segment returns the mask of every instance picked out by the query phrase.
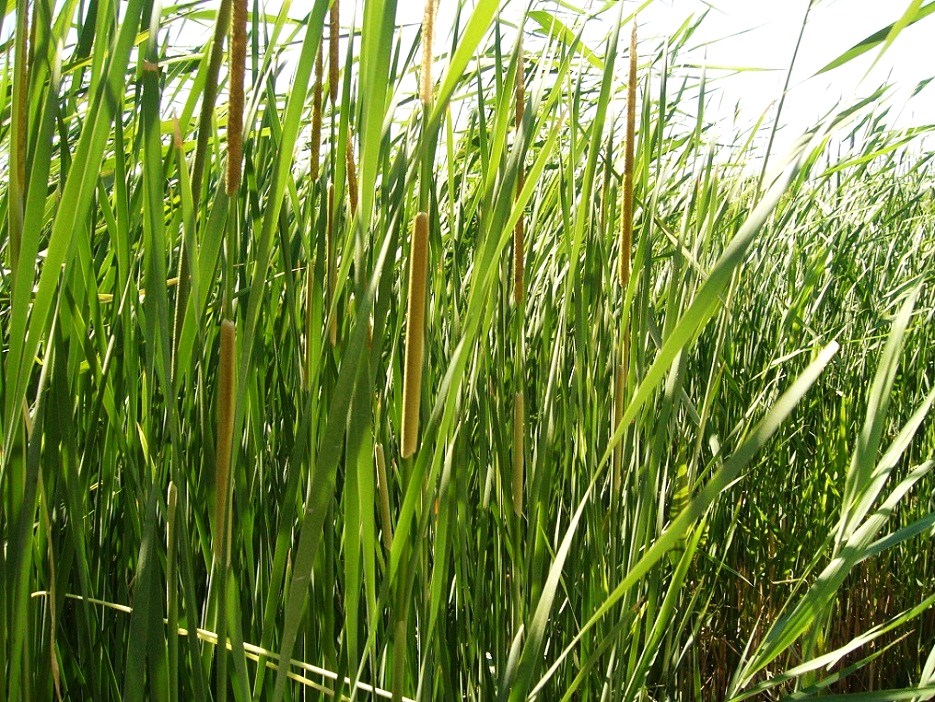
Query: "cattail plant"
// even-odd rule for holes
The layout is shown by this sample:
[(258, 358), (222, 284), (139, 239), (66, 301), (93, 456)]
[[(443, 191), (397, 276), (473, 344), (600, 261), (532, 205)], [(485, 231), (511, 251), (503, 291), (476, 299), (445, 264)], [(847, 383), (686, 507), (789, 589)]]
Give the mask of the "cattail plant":
[(427, 277), (427, 265), (429, 222), (427, 213), (421, 212), (415, 217), (411, 244), (405, 348), (402, 437), (402, 457), (407, 458), (415, 453), (418, 439), (421, 387), (424, 343), (424, 335)]
[[(621, 225), (619, 279), (622, 299), (625, 299), (630, 282), (633, 221), (633, 191), (635, 148), (637, 57), (637, 27), (634, 21), (631, 33), (627, 95), (627, 103)], [(623, 415), (626, 396), (626, 386), (629, 369), (630, 324), (628, 316), (619, 332), (619, 362), (616, 366), (614, 396), (614, 411), (613, 432), (618, 429)], [(618, 442), (614, 450), (612, 479), (615, 490), (620, 490), (622, 478), (623, 449), (622, 442)]]
[[(231, 563), (231, 542), (232, 528), (231, 509), (232, 493), (231, 462), (235, 416), (236, 352), (236, 325), (229, 317), (221, 321), (218, 378), (218, 413), (215, 482), (215, 529), (213, 541), (213, 554), (217, 584), (214, 594), (218, 603), (214, 612), (219, 641), (226, 641), (228, 621), (225, 599), (226, 584)], [(218, 674), (216, 680), (216, 699), (227, 700), (227, 649), (223, 646), (217, 656)]]
[[(221, 326), (218, 383), (218, 421), (216, 459), (216, 532), (214, 544), (215, 559), (226, 567), (229, 550), (227, 531), (229, 527), (229, 504), (232, 482), (230, 477), (235, 405), (235, 366), (236, 326), (231, 316), (230, 299), (225, 291)], [(235, 0), (232, 10), (230, 64), (230, 85), (228, 109), (228, 152), (226, 176), (226, 193), (230, 198), (237, 194), (241, 180), (244, 86), (246, 56), (247, 0)], [(236, 209), (232, 208), (228, 221), (230, 235), (234, 227)], [(225, 282), (228, 288), (232, 285), (229, 274)]]
[[(431, 169), (426, 167), (427, 157), (423, 162), (420, 196), (421, 211), (415, 217), (411, 244), (405, 350), (402, 429), (401, 434), (401, 456), (408, 459), (415, 452), (418, 442), (419, 419), (423, 360), (426, 297), (429, 220), (428, 215)], [(431, 72), (435, 6), (433, 0), (426, 0), (422, 29), (422, 54), (420, 96), (424, 114), (428, 115), (432, 98), (432, 77)], [(429, 154), (423, 132), (423, 152)]]
[[(205, 168), (208, 156), (208, 148), (216, 100), (219, 75), (222, 62), (224, 40), (231, 17), (232, 7), (232, 0), (221, 0), (219, 7), (209, 55), (208, 69), (202, 96), (198, 130), (190, 183), (193, 201), (196, 212), (200, 204), (200, 197)], [(191, 252), (188, 247), (183, 245), (180, 252), (178, 270), (179, 285), (175, 303), (172, 354), (173, 376), (176, 372), (178, 360), (177, 356), (182, 332), (182, 325), (191, 287)], [(181, 133), (179, 133), (176, 143), (180, 165), (184, 160), (184, 150), (180, 147)]]

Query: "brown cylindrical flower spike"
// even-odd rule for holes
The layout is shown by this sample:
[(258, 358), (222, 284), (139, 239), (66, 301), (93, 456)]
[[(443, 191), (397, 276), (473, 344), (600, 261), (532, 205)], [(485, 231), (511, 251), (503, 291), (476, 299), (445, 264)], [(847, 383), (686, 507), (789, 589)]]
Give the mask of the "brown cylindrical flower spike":
[(322, 85), (323, 73), (323, 50), (321, 44), (319, 44), (314, 71), (315, 83), (314, 82), (312, 111), (310, 169), (313, 183), (318, 180), (320, 167), (320, 148), (322, 125), (322, 115), (321, 108), (323, 89)]
[(340, 20), (340, 9), (339, 0), (334, 0), (330, 9), (329, 63), (329, 88), (330, 100), (333, 108), (336, 104), (338, 92), (339, 56)]
[(358, 184), (356, 166), (353, 149), (352, 141), (349, 137), (346, 152), (346, 162), (347, 184), (351, 215), (352, 217), (356, 214), (358, 203)]
[(435, 12), (435, 0), (426, 0), (422, 29), (422, 52), (421, 75), (421, 90), (420, 94), (423, 105), (429, 105), (432, 97), (432, 78), (431, 69), (433, 58), (433, 43)]
[(246, 65), (246, 42), (247, 0), (235, 0), (232, 9), (230, 58), (230, 84), (228, 108), (227, 140), (228, 146), (226, 189), (227, 195), (233, 195), (239, 189), (241, 178), (244, 97), (244, 84)]

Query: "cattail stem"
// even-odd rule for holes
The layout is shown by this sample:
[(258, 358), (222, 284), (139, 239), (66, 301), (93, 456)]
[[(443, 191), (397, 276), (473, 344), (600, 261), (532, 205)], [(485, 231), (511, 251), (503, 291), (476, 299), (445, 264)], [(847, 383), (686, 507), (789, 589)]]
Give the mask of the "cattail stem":
[(214, 553), (216, 561), (220, 562), (224, 553), (221, 549), (226, 539), (228, 516), (228, 504), (231, 489), (230, 470), (234, 421), (235, 365), (236, 329), (233, 320), (225, 319), (221, 322), (220, 337), (220, 351), (218, 383), (218, 420), (216, 462), (216, 531), (214, 543)]
[(607, 229), (607, 216), (612, 194), (610, 188), (612, 168), (613, 148), (613, 130), (611, 130), (608, 135), (605, 151), (606, 155), (605, 166), (603, 174), (601, 192), (602, 190), (600, 221), (600, 230), (603, 234)]
[(304, 389), (308, 390), (310, 378), (312, 373), (314, 345), (313, 344), (313, 329), (314, 275), (313, 267), (310, 260), (306, 267), (305, 292), (305, 318), (304, 325), (305, 347), (305, 360), (304, 371), (302, 377)]
[(230, 67), (230, 81), (227, 134), (228, 147), (226, 191), (229, 196), (233, 196), (239, 189), (241, 178), (244, 98), (244, 83), (246, 64), (246, 44), (247, 0), (234, 0), (231, 24)]
[[(393, 702), (400, 702), (403, 698), (403, 688), (405, 680), (406, 660), (406, 642), (408, 625), (406, 615), (398, 615), (396, 619), (394, 631), (393, 658), (392, 693), (392, 698)], [(401, 609), (406, 609), (406, 605), (401, 605)]]
[(525, 405), (524, 392), (522, 389), (515, 393), (514, 402), (513, 433), (513, 474), (512, 479), (513, 505), (514, 513), (518, 516), (523, 515), (524, 495), (524, 457), (525, 435)]
[(323, 88), (322, 84), (323, 78), (323, 46), (319, 44), (314, 71), (315, 80), (313, 94), (311, 136), (311, 149), (310, 162), (311, 176), (313, 183), (318, 180), (320, 169), (320, 148), (322, 125), (322, 98)]
[[(630, 47), (625, 145), (620, 264), (620, 275), (621, 295), (625, 296), (630, 283), (631, 273), (631, 258), (633, 223), (633, 190), (635, 147), (637, 48), (637, 28), (635, 22), (632, 29)], [(620, 333), (620, 351), (619, 364), (616, 371), (613, 427), (614, 432), (618, 429), (622, 418), (626, 393), (626, 386), (629, 369), (630, 322), (626, 319)], [(623, 457), (622, 442), (614, 449), (612, 482), (615, 490), (621, 490)]]
[(217, 13), (217, 17), (210, 55), (208, 72), (203, 93), (196, 146), (192, 172), (192, 191), (193, 201), (197, 210), (200, 200), (200, 196), (208, 150), (208, 143), (212, 128), (220, 68), (222, 63), (224, 38), (230, 21), (232, 0), (221, 0)]
[[(188, 239), (194, 234), (191, 230), (194, 224), (194, 216), (189, 227), (187, 219), (183, 226), (183, 235), (181, 239), (178, 269), (178, 289), (176, 294), (173, 324), (173, 333), (171, 366), (172, 378), (176, 377), (179, 365), (178, 352), (187, 305), (191, 288), (190, 245), (192, 241)], [(184, 143), (178, 119), (174, 119), (174, 128), (173, 145), (176, 151), (178, 168), (181, 184), (188, 180), (187, 165), (184, 149)]]
[(420, 403), (423, 359), (428, 243), (428, 214), (420, 211), (415, 218), (410, 256), (410, 269), (406, 329), (402, 432), (402, 457), (407, 458), (415, 452), (418, 440)]
[(627, 112), (624, 169), (620, 264), (620, 278), (621, 286), (624, 292), (629, 284), (633, 226), (633, 191), (635, 148), (637, 47), (637, 29), (634, 22), (631, 38), (629, 64), (629, 74), (627, 90)]
[(435, 0), (426, 0), (422, 28), (422, 52), (421, 75), (421, 89), (420, 94), (422, 103), (427, 109), (431, 103), (433, 82), (431, 70), (433, 58), (433, 46), (435, 11)]
[(387, 478), (385, 462), (385, 456), (382, 444), (377, 443), (375, 447), (375, 453), (377, 472), (377, 477), (380, 505), (380, 513), (382, 536), (383, 543), (386, 550), (390, 551), (392, 547), (393, 532), (391, 518), (391, 513), (389, 497), (389, 488)]
[[(525, 236), (524, 219), (521, 214), (514, 228), (514, 260), (513, 264), (514, 272), (514, 302), (517, 307), (521, 307), (524, 303), (525, 296), (524, 269), (524, 240)], [(518, 189), (523, 187), (524, 178), (521, 172), (519, 176)]]
[[(517, 307), (521, 307), (524, 302), (525, 291), (524, 276), (524, 219), (521, 213), (514, 229), (514, 302)], [(524, 85), (524, 65), (522, 43), (522, 33), (520, 33), (517, 60), (515, 96), (515, 126), (518, 149), (521, 145), (521, 131), (525, 108)], [(518, 199), (524, 185), (525, 175), (522, 163), (520, 164), (515, 195), (515, 199)]]
[(328, 217), (326, 233), (326, 255), (328, 299), (331, 308), (329, 336), (332, 347), (337, 344), (338, 328), (337, 309), (335, 300), (337, 261), (334, 231), (335, 210), (334, 205), (334, 185), (330, 184), (328, 190)]
[(525, 112), (525, 71), (524, 62), (523, 39), (522, 31), (518, 37), (517, 61), (515, 91), (515, 127), (518, 132), (521, 128)]
[(176, 520), (178, 497), (178, 490), (174, 482), (169, 482), (167, 497), (167, 539), (166, 562), (166, 595), (168, 664), (169, 678), (169, 700), (178, 700), (178, 642), (177, 575), (175, 554), (176, 550), (177, 532)]
[[(627, 362), (620, 362), (616, 367), (614, 390), (614, 415), (613, 424), (614, 432), (620, 425), (624, 410), (624, 401), (627, 381), (626, 374)], [(618, 442), (614, 449), (613, 458), (612, 489), (615, 494), (621, 489), (622, 473), (622, 461), (623, 455), (622, 442)], [(625, 358), (628, 354), (627, 348), (628, 344), (625, 340), (621, 356)]]

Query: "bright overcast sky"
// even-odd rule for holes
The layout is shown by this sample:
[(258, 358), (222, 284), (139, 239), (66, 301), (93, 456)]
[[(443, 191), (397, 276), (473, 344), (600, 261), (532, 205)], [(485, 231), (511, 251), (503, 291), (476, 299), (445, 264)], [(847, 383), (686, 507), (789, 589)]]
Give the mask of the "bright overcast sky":
[[(935, 16), (931, 16), (906, 29), (867, 76), (878, 51), (872, 51), (842, 67), (817, 77), (811, 77), (822, 67), (861, 40), (898, 19), (909, 5), (909, 0), (815, 0), (796, 63), (781, 120), (784, 125), (777, 140), (777, 152), (789, 146), (796, 137), (841, 101), (845, 104), (866, 95), (885, 82), (894, 83), (892, 124), (899, 127), (935, 124), (935, 83), (911, 100), (907, 99), (919, 82), (935, 75), (935, 51), (932, 38), (935, 34)], [(739, 105), (742, 120), (751, 124), (778, 100), (809, 0), (657, 0), (639, 16), (640, 34), (650, 40), (673, 33), (687, 17), (711, 10), (688, 47), (698, 47), (694, 56), (681, 56), (702, 63), (706, 52), (708, 65), (775, 69), (768, 72), (720, 73), (707, 115), (729, 119)], [(398, 22), (417, 24), (421, 19), (423, 3), (417, 0), (399, 0)], [(451, 17), (454, 0), (440, 0), (439, 30), (446, 33), (444, 16)], [(554, 6), (550, 0), (542, 0), (542, 8)], [(638, 0), (625, 0), (629, 6), (638, 7)], [(600, 54), (600, 43), (590, 47)], [(719, 74), (709, 69), (709, 78)]]
[[(935, 123), (935, 85), (930, 86), (909, 101), (909, 97), (919, 83), (935, 74), (935, 52), (932, 41), (935, 30), (935, 16), (929, 17), (906, 29), (867, 75), (878, 53), (876, 49), (840, 68), (813, 78), (817, 71), (858, 42), (899, 18), (908, 6), (909, 0), (818, 0), (811, 11), (790, 84), (790, 93), (783, 108), (784, 137), (781, 142), (787, 144), (842, 99), (843, 103), (866, 95), (886, 81), (894, 85), (892, 125), (902, 127)], [(706, 5), (712, 8), (695, 39), (700, 42), (715, 41), (707, 47), (708, 65), (744, 66), (779, 69), (774, 71), (736, 74), (720, 82), (720, 98), (711, 105), (722, 114), (732, 114), (737, 103), (748, 118), (756, 118), (778, 98), (809, 0), (691, 0), (658, 0), (642, 19), (649, 33), (670, 33), (689, 13), (701, 13)]]

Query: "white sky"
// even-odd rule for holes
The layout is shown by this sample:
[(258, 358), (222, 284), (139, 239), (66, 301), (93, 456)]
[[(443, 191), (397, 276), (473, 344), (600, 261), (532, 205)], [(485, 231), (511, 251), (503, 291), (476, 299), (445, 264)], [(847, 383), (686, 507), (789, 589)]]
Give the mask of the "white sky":
[[(886, 81), (894, 85), (892, 124), (898, 127), (935, 124), (935, 85), (931, 85), (909, 101), (909, 97), (920, 81), (935, 75), (935, 16), (930, 16), (907, 28), (866, 75), (880, 51), (872, 50), (848, 64), (817, 77), (815, 73), (853, 45), (899, 18), (906, 9), (910, 0), (819, 0), (811, 11), (790, 84), (790, 92), (783, 107), (782, 122), (786, 125), (777, 144), (780, 150), (838, 102), (865, 96)], [(689, 13), (699, 13), (709, 4), (712, 9), (694, 38), (698, 43), (713, 41), (707, 48), (708, 64), (772, 68), (776, 71), (734, 74), (719, 81), (720, 95), (711, 106), (723, 115), (732, 115), (736, 104), (751, 121), (771, 107), (779, 96), (809, 0), (696, 0), (657, 0), (642, 19), (649, 33), (670, 33)]]
[[(860, 41), (900, 18), (911, 0), (816, 0), (810, 13), (785, 102), (773, 154), (782, 155), (799, 135), (840, 102), (843, 106), (870, 94), (883, 83), (892, 83), (890, 125), (897, 128), (935, 124), (935, 81), (910, 100), (910, 95), (920, 82), (935, 75), (935, 14), (904, 30), (868, 75), (868, 71), (880, 52), (877, 48), (839, 68), (819, 76), (813, 74)], [(772, 120), (809, 0), (655, 0), (638, 18), (641, 39), (654, 49), (662, 37), (672, 34), (690, 15), (700, 16), (707, 8), (710, 12), (688, 45), (690, 53), (681, 53), (680, 60), (701, 63), (706, 59), (709, 67), (724, 66), (773, 69), (768, 71), (742, 72), (708, 70), (709, 88), (707, 118), (723, 120), (726, 133), (731, 133), (735, 110), (740, 110), (739, 127), (751, 127), (766, 110)], [(417, 25), (422, 20), (423, 0), (398, 0), (398, 23)], [(443, 42), (450, 29), (456, 0), (439, 0), (438, 38)], [(604, 50), (599, 31), (590, 46), (599, 56)], [(341, 21), (350, 21), (353, 10), (345, 1)], [(542, 9), (555, 8), (555, 0), (543, 0), (537, 3)], [(625, 0), (628, 9), (638, 7), (640, 0)], [(522, 8), (528, 0), (510, 3), (511, 8)]]

